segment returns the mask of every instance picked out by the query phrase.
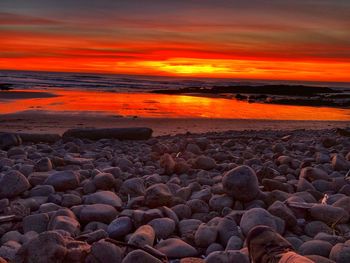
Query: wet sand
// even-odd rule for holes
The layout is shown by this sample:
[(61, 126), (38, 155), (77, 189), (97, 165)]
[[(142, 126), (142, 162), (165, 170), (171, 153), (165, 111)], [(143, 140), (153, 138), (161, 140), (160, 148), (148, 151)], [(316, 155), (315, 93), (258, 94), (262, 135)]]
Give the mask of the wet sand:
[(61, 134), (68, 129), (73, 128), (107, 128), (130, 127), (149, 127), (153, 129), (155, 136), (170, 134), (182, 134), (187, 132), (196, 133), (217, 132), (231, 130), (284, 130), (307, 129), (313, 129), (338, 128), (350, 126), (350, 121), (299, 121), (277, 120), (216, 119), (206, 118), (132, 118), (120, 117), (109, 115), (109, 116), (98, 114), (76, 113), (54, 113), (29, 111), (21, 113), (9, 114), (0, 115), (0, 131), (43, 133), (56, 133)]

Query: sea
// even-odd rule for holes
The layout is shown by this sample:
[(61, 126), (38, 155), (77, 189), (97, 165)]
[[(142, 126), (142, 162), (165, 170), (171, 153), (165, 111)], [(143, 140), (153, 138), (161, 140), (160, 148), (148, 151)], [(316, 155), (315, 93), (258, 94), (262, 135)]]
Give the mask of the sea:
[(12, 88), (19, 89), (84, 89), (115, 92), (146, 92), (159, 89), (177, 89), (185, 87), (196, 87), (209, 88), (215, 86), (225, 86), (246, 85), (253, 86), (269, 84), (284, 84), (295, 85), (293, 84), (312, 86), (330, 87), (330, 88), (350, 90), (350, 82), (327, 82), (305, 81), (277, 80), (236, 79), (223, 79), (184, 77), (145, 76), (137, 75), (104, 74), (88, 73), (70, 73), (62, 72), (22, 71), (2, 70), (0, 73), (0, 84), (12, 84)]

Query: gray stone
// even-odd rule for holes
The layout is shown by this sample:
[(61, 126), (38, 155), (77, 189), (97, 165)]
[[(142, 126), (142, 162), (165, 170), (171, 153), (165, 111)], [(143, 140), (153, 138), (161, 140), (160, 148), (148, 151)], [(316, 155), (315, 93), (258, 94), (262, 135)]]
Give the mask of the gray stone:
[(14, 170), (13, 170), (6, 173), (2, 176), (0, 178), (0, 198), (10, 198), (15, 197), (19, 195), (30, 188), (30, 185), (26, 177), (18, 171)]
[(338, 263), (346, 263), (350, 262), (350, 245), (344, 244), (339, 243), (334, 246), (333, 247), (328, 258)]
[(127, 254), (123, 260), (122, 263), (162, 263), (162, 261), (155, 257), (149, 254), (142, 250), (138, 249), (139, 250), (135, 250)]
[(130, 218), (125, 216), (123, 216), (118, 218), (117, 218), (111, 222), (108, 226), (107, 230), (109, 237), (116, 239), (122, 238), (123, 237), (131, 232), (133, 228), (133, 226), (132, 222)]
[(110, 205), (116, 208), (116, 209), (120, 209), (122, 206), (122, 200), (119, 198), (120, 197), (113, 192), (109, 191), (100, 191), (95, 193), (84, 196), (83, 199), (84, 204), (105, 204)]
[(244, 202), (248, 202), (253, 200), (257, 198), (260, 193), (258, 182), (255, 172), (251, 168), (247, 166), (239, 166), (225, 173), (222, 180), (223, 187), (225, 192), (230, 195), (235, 199)]
[(168, 238), (170, 239), (163, 240), (156, 245), (155, 248), (164, 254), (170, 259), (174, 258), (176, 259), (188, 257), (193, 257), (198, 255), (198, 251), (193, 247), (182, 240), (177, 238)]
[[(259, 208), (252, 208), (244, 213), (242, 217), (240, 222), (240, 226), (245, 236), (246, 235), (247, 235), (250, 230), (254, 227), (258, 225), (265, 225), (270, 227), (277, 231), (278, 233), (283, 234), (284, 230), (284, 221), (279, 218), (272, 215), (267, 211), (265, 209)], [(279, 224), (278, 220), (283, 221), (283, 224)]]
[(121, 263), (122, 261), (122, 250), (117, 246), (109, 242), (103, 241), (105, 240), (101, 240), (97, 242), (96, 242), (91, 246), (91, 250), (90, 254), (86, 257), (85, 263), (93, 263), (106, 262)]
[(239, 251), (235, 250), (229, 250), (225, 251), (215, 251), (208, 255), (204, 262), (207, 263), (229, 263), (233, 262), (248, 263), (250, 262), (248, 256)]
[(60, 171), (52, 174), (48, 176), (49, 177), (45, 180), (44, 184), (48, 185), (52, 185), (57, 191), (64, 191), (77, 188), (79, 185), (80, 181), (78, 176), (76, 172), (68, 170), (66, 171)]
[(152, 247), (155, 239), (155, 232), (151, 226), (149, 225), (144, 225), (140, 227), (131, 235), (131, 236), (128, 242), (130, 244), (142, 247), (147, 245)]
[(22, 226), (23, 224), (23, 229), (24, 233), (31, 232), (29, 231), (34, 231), (37, 233), (41, 233), (46, 231), (49, 222), (49, 218), (48, 214), (44, 213), (39, 213), (41, 214), (33, 214), (25, 217), (24, 216)]
[(301, 255), (317, 255), (325, 257), (328, 257), (330, 252), (332, 248), (332, 244), (328, 243), (330, 242), (319, 240), (313, 240), (303, 243), (299, 248), (299, 250), (298, 250)]
[(172, 195), (167, 185), (163, 184), (156, 184), (147, 188), (145, 195), (145, 203), (148, 207), (153, 208), (159, 207), (162, 206), (169, 206), (170, 203), (171, 205), (172, 199)]
[(115, 208), (109, 205), (101, 204), (93, 204), (91, 205), (84, 205), (81, 210), (80, 213), (79, 217), (81, 221), (86, 223), (89, 222), (96, 221), (98, 222), (109, 223), (116, 218), (117, 214), (117, 212)]
[(156, 238), (161, 239), (165, 239), (169, 237), (175, 230), (176, 225), (174, 221), (175, 220), (173, 220), (169, 218), (158, 218), (154, 219), (147, 223), (154, 229)]

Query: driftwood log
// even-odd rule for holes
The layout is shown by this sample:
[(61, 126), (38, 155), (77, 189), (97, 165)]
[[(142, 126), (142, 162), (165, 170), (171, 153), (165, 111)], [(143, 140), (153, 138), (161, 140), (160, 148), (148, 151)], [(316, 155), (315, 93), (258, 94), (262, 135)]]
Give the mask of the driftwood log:
[(63, 138), (67, 138), (71, 137), (78, 138), (83, 138), (92, 140), (107, 139), (130, 140), (147, 140), (152, 136), (153, 130), (149, 128), (143, 127), (136, 127), (132, 128), (115, 128), (93, 129), (82, 128), (80, 129), (69, 129), (63, 134)]

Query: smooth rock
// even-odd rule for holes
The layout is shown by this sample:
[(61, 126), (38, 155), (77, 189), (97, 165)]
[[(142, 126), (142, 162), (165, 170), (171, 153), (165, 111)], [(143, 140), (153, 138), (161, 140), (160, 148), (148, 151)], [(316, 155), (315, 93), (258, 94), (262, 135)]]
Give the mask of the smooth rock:
[(148, 207), (153, 208), (159, 207), (162, 206), (168, 206), (171, 204), (172, 200), (172, 195), (167, 185), (163, 184), (156, 184), (151, 186), (146, 189), (145, 198), (145, 203)]
[(225, 173), (222, 180), (224, 191), (235, 199), (244, 202), (248, 202), (253, 200), (257, 198), (260, 193), (258, 182), (255, 172), (251, 168), (247, 166), (239, 166)]
[(116, 239), (122, 238), (123, 237), (131, 232), (133, 228), (133, 226), (132, 222), (130, 218), (125, 216), (124, 216), (117, 218), (114, 220), (108, 225), (107, 232), (109, 236), (110, 237)]
[(155, 232), (153, 228), (149, 225), (144, 225), (140, 227), (131, 235), (131, 236), (128, 242), (130, 244), (142, 247), (147, 245), (152, 247), (155, 239)]
[(60, 171), (52, 174), (48, 176), (49, 177), (45, 180), (44, 184), (48, 185), (52, 185), (57, 191), (64, 191), (77, 188), (79, 185), (80, 181), (78, 176), (76, 172), (72, 171), (68, 170), (70, 171)]
[(205, 260), (205, 263), (228, 263), (235, 262), (244, 263), (248, 263), (250, 262), (248, 256), (239, 251), (235, 250), (228, 250), (226, 251), (217, 251), (213, 252), (210, 254), (208, 256)]
[(142, 250), (138, 249), (139, 250), (134, 250), (126, 255), (122, 262), (123, 263), (161, 263), (163, 262), (159, 259)]
[[(247, 235), (250, 230), (254, 227), (258, 225), (263, 225), (268, 226), (272, 228), (278, 232), (278, 233), (283, 234), (284, 230), (284, 221), (279, 218), (272, 215), (267, 211), (265, 209), (259, 208), (252, 208), (244, 213), (242, 217), (240, 222), (240, 226), (245, 236), (246, 235)], [(283, 222), (282, 223), (277, 221), (279, 220)]]
[(93, 204), (91, 205), (84, 205), (81, 210), (80, 213), (79, 217), (81, 221), (86, 223), (87, 222), (97, 221), (98, 222), (109, 223), (115, 219), (117, 215), (117, 213), (116, 209), (112, 206), (104, 204)]
[(122, 261), (122, 250), (117, 246), (111, 243), (104, 240), (100, 240), (100, 241), (93, 243), (91, 247), (91, 251), (89, 255), (86, 258), (85, 263), (99, 263), (106, 262), (121, 263)]
[(0, 178), (0, 198), (10, 198), (15, 197), (21, 194), (30, 188), (30, 185), (27, 179), (23, 174), (18, 171), (14, 170), (13, 170), (6, 173), (2, 176)]
[(180, 239), (176, 238), (168, 238), (170, 239), (163, 240), (156, 245), (155, 248), (164, 254), (169, 258), (174, 258), (178, 259), (181, 258), (197, 256), (198, 255), (198, 251), (193, 247)]
[(122, 201), (118, 195), (111, 191), (100, 191), (95, 193), (84, 196), (83, 199), (84, 204), (105, 204), (110, 205), (114, 207), (119, 210), (122, 206)]
[(161, 239), (165, 239), (169, 237), (175, 230), (176, 225), (174, 220), (173, 220), (169, 218), (158, 218), (154, 219), (147, 223), (154, 229), (156, 238)]

